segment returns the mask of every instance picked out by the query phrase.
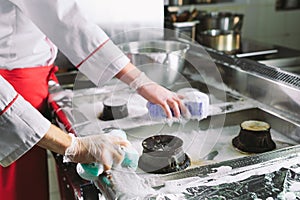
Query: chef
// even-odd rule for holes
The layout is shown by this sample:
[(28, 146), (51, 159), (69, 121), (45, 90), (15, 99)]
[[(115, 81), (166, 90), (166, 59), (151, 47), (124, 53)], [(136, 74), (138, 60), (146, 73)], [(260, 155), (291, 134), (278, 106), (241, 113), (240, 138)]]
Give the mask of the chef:
[(118, 150), (119, 145), (127, 145), (128, 141), (112, 136), (97, 135), (78, 138), (64, 132), (49, 122), (46, 117), (47, 113), (46, 101), (48, 94), (48, 80), (57, 81), (55, 75), (56, 68), (53, 64), (57, 53), (57, 48), (67, 56), (74, 66), (98, 86), (103, 85), (113, 77), (117, 77), (129, 85), (145, 98), (153, 103), (161, 105), (168, 117), (172, 117), (171, 108), (176, 117), (180, 117), (180, 109), (184, 109), (179, 98), (173, 93), (149, 79), (145, 74), (138, 70), (97, 25), (89, 22), (81, 13), (76, 0), (0, 0), (0, 119), (0, 165), (0, 200), (29, 199), (45, 200), (49, 198), (48, 186), (46, 149), (62, 154), (67, 161), (86, 163), (97, 162), (102, 162), (107, 170), (123, 158)]

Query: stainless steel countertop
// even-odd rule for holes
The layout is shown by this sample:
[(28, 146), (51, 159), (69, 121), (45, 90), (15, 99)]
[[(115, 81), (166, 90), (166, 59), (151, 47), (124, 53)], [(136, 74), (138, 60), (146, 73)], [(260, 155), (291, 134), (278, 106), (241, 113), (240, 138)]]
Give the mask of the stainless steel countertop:
[[(139, 175), (151, 185), (164, 187), (168, 184), (177, 189), (177, 195), (165, 193), (160, 194), (164, 199), (179, 197), (185, 199), (183, 194), (187, 193), (195, 198), (204, 197), (205, 193), (198, 192), (190, 193), (196, 189), (209, 184), (210, 180), (218, 181), (227, 180), (229, 176), (234, 177), (233, 182), (243, 180), (238, 174), (243, 174), (245, 178), (249, 178), (245, 175), (265, 175), (264, 172), (271, 173), (284, 167), (288, 167), (298, 163), (300, 135), (300, 103), (297, 99), (300, 95), (300, 88), (298, 84), (294, 84), (274, 76), (272, 72), (278, 72), (276, 68), (266, 66), (253, 60), (242, 59), (222, 54), (213, 50), (207, 49), (211, 58), (198, 52), (193, 52), (193, 47), (188, 58), (197, 70), (188, 66), (184, 72), (189, 81), (188, 85), (209, 93), (215, 108), (210, 117), (199, 122), (190, 122), (182, 126), (176, 122), (171, 125), (156, 123), (150, 124), (145, 122), (142, 116), (133, 119), (140, 123), (125, 128), (129, 139), (140, 152), (141, 148), (140, 143), (142, 139), (153, 134), (170, 133), (181, 136), (187, 141), (190, 141), (186, 134), (195, 131), (199, 135), (203, 133), (205, 140), (195, 139), (196, 143), (186, 150), (195, 158), (194, 165), (184, 171), (163, 175), (156, 175), (146, 174), (139, 171)], [(239, 125), (241, 121), (254, 118), (269, 121), (274, 131), (274, 138), (277, 142), (277, 149), (270, 152), (254, 155), (246, 155), (238, 152), (230, 146), (232, 137), (237, 134)], [(85, 132), (99, 130), (99, 123), (96, 118), (92, 119), (86, 118), (85, 113), (78, 114), (86, 109), (80, 109), (82, 102), (87, 102), (92, 106), (101, 101), (103, 94), (96, 91), (90, 90), (92, 94), (81, 88), (75, 93), (83, 92), (80, 98), (72, 100), (75, 104), (76, 115), (78, 123), (74, 125), (76, 131)], [(105, 185), (101, 178), (94, 183), (100, 188), (108, 200), (117, 197), (129, 199), (126, 194), (118, 193), (116, 188)], [(214, 158), (214, 162), (197, 162), (212, 150), (216, 150), (220, 153)], [(213, 60), (222, 79), (216, 79), (210, 76), (212, 74), (211, 62), (207, 63), (207, 59)], [(171, 89), (177, 89), (185, 86), (186, 82), (177, 82)], [(295, 75), (280, 71), (284, 75), (291, 79), (299, 78)], [(197, 143), (205, 147), (195, 154)], [(156, 193), (151, 197), (155, 198), (160, 196)], [(219, 190), (210, 188), (213, 193)], [(213, 135), (212, 140), (206, 139)], [(256, 69), (267, 69), (262, 71)], [(84, 83), (87, 79), (82, 79)]]

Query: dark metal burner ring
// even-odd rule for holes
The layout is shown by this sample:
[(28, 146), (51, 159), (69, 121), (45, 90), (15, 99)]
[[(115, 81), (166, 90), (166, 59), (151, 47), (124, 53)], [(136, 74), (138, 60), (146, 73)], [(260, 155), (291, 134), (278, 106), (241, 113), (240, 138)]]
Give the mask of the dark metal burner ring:
[(143, 149), (143, 153), (139, 160), (139, 167), (146, 172), (151, 173), (157, 173), (161, 174), (164, 173), (168, 173), (182, 170), (190, 166), (190, 159), (183, 151), (183, 141), (179, 138), (175, 136), (169, 135), (156, 135), (145, 139), (142, 143)]

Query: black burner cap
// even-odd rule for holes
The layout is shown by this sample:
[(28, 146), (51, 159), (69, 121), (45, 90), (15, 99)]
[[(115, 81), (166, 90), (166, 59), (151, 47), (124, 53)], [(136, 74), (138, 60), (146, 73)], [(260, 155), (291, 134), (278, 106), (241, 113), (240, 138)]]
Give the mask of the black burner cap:
[(173, 172), (182, 170), (190, 166), (190, 158), (183, 151), (183, 141), (179, 138), (175, 136), (169, 135), (156, 135), (145, 139), (142, 143), (143, 149), (143, 153), (140, 157), (139, 162), (139, 167), (146, 172), (151, 173), (158, 173), (160, 174)]
[(234, 137), (232, 141), (233, 146), (237, 148), (239, 150), (246, 153), (262, 153), (268, 151), (270, 151), (276, 148), (276, 145), (272, 139), (271, 136), (270, 130), (271, 128), (269, 124), (263, 121), (253, 120), (249, 120), (242, 123), (241, 124), (241, 129), (238, 136)]
[(127, 101), (125, 99), (119, 98), (107, 98), (103, 103), (103, 107), (104, 105), (103, 111), (100, 116), (99, 119), (105, 121), (120, 119), (127, 117), (128, 115)]

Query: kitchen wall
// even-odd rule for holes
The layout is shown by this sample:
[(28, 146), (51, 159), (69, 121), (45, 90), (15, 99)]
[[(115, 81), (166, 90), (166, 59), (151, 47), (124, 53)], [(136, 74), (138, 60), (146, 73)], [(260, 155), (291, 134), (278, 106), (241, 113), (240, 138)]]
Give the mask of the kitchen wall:
[(211, 4), (191, 6), (182, 6), (179, 10), (198, 8), (196, 9), (211, 11), (227, 11), (244, 14), (244, 22), (242, 31), (242, 37), (245, 37), (268, 43), (274, 44), (278, 44), (284, 46), (300, 50), (300, 9), (296, 10), (284, 10), (276, 11), (276, 0), (234, 0), (234, 2), (226, 3)]
[(86, 17), (101, 27), (110, 37), (115, 43), (119, 43), (128, 42), (132, 40), (158, 39), (162, 39), (163, 37), (164, 9), (164, 5), (162, 0), (125, 0), (127, 1), (119, 0), (78, 0), (78, 3)]

